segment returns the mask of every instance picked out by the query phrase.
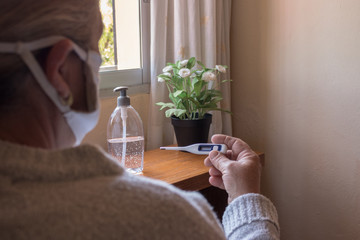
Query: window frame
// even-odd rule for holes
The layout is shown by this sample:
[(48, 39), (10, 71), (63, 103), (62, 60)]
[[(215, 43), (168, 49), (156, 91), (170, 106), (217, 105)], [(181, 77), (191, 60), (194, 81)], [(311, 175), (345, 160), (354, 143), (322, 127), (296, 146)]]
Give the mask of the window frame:
[[(129, 89), (128, 94), (145, 93), (150, 93), (150, 0), (139, 0), (140, 32), (140, 52), (141, 66), (140, 68), (120, 70), (116, 70), (116, 66), (111, 67), (101, 67), (99, 74), (100, 78), (100, 97), (105, 97), (118, 96), (112, 91), (115, 87), (122, 86), (127, 86)], [(114, 24), (116, 24), (115, 19), (114, 20)]]

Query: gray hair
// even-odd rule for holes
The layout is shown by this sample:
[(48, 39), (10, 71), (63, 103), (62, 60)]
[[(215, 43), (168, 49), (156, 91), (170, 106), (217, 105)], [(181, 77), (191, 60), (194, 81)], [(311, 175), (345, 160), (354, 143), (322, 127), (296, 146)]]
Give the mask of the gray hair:
[[(26, 42), (54, 35), (61, 35), (67, 37), (72, 40), (84, 49), (89, 49), (91, 36), (94, 34), (94, 21), (99, 20), (93, 17), (99, 7), (98, 0), (0, 0), (0, 42), (13, 42), (22, 41)], [(28, 69), (19, 56), (12, 54), (6, 54), (0, 53), (0, 107), (13, 103), (16, 96), (18, 96), (26, 84), (26, 77), (29, 73)], [(34, 53), (37, 59), (41, 61), (44, 55), (44, 49)]]

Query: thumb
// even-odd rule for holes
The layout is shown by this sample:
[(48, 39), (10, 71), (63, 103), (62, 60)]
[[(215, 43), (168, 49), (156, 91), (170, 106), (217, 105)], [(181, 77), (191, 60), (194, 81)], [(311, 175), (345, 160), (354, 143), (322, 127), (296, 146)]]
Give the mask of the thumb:
[(211, 151), (209, 155), (209, 159), (214, 167), (219, 170), (219, 171), (223, 173), (228, 165), (230, 161), (229, 159), (219, 152), (217, 151)]

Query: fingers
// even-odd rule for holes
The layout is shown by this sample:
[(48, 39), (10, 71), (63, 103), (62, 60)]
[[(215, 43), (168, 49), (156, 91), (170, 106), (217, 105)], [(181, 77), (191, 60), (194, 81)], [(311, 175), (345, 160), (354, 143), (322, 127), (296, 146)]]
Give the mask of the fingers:
[(210, 159), (209, 160), (209, 156), (207, 157), (206, 157), (204, 161), (204, 165), (207, 167), (212, 167), (213, 166)]
[(217, 153), (219, 152), (213, 151), (215, 153), (210, 153), (209, 155), (204, 161), (205, 166), (210, 167), (209, 170), (209, 176), (210, 174), (209, 182), (212, 186), (217, 187), (221, 189), (225, 189), (225, 187), (222, 179), (222, 175), (221, 171), (220, 171), (214, 167), (212, 162), (211, 159), (210, 154), (215, 155), (219, 154)]
[(214, 167), (220, 172), (223, 173), (225, 170), (230, 160), (224, 156), (224, 155), (217, 151), (211, 151), (207, 159), (212, 165)]
[(224, 141), (227, 136), (225, 135), (220, 134), (216, 134), (212, 136), (211, 139), (212, 142), (217, 144), (221, 144), (225, 142)]
[[(227, 150), (226, 154), (225, 155), (226, 157), (230, 159), (234, 159), (232, 156), (232, 150)], [(236, 158), (235, 157), (235, 159), (236, 159)]]
[(241, 139), (225, 135), (219, 134), (215, 134), (217, 135), (213, 135), (211, 139), (213, 143), (222, 144), (226, 144), (229, 150), (228, 151), (226, 155), (229, 159), (235, 160), (239, 158), (242, 158), (249, 155), (253, 155), (254, 153), (246, 142), (242, 141)]
[(208, 158), (206, 158), (204, 162), (205, 166), (209, 167), (209, 174), (212, 176), (220, 176), (223, 174), (213, 166), (210, 159)]
[(210, 175), (209, 182), (212, 186), (217, 187), (221, 189), (225, 189), (225, 187), (223, 181), (221, 177), (217, 177), (211, 176)]
[(220, 171), (213, 167), (212, 166), (209, 170), (209, 175), (212, 176), (219, 177), (220, 176), (221, 178), (222, 174)]
[(216, 134), (212, 136), (211, 141), (214, 143), (221, 144), (223, 143), (227, 145), (229, 149), (231, 149), (235, 142), (239, 141), (238, 143), (244, 144), (247, 145), (246, 143), (241, 140), (237, 138), (221, 134)]

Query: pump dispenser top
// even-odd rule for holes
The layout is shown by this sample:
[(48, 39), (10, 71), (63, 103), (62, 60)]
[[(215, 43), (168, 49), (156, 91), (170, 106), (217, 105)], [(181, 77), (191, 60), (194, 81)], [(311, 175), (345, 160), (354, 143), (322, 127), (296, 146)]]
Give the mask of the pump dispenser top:
[(129, 106), (130, 104), (130, 99), (127, 95), (127, 93), (128, 87), (122, 86), (118, 87), (117, 87), (112, 91), (116, 92), (120, 92), (120, 96), (117, 99), (117, 105), (118, 107), (123, 106)]
[(136, 174), (141, 173), (143, 169), (144, 143), (143, 125), (140, 116), (130, 104), (130, 98), (127, 94), (128, 87), (123, 86), (113, 89), (114, 93), (119, 91), (120, 95), (117, 99), (117, 106), (111, 115), (109, 119), (107, 130), (108, 151), (112, 156), (116, 158), (125, 169), (130, 172)]

